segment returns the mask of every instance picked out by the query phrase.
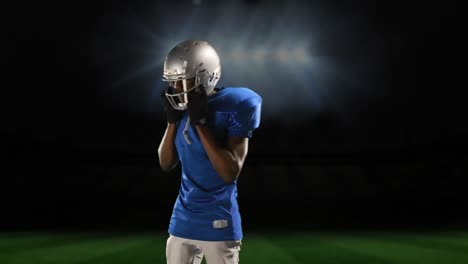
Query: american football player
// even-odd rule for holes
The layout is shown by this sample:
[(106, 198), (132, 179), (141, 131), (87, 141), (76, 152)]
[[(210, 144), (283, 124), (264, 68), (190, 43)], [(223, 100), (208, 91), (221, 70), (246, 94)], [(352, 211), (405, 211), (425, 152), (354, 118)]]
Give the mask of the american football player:
[(179, 193), (175, 202), (168, 230), (169, 235), (166, 246), (166, 258), (168, 264), (201, 263), (203, 256), (208, 264), (227, 263), (238, 263), (241, 243), (243, 235), (237, 195), (237, 182), (248, 152), (248, 144), (254, 130), (259, 127), (260, 122), (262, 99), (256, 92), (244, 87), (215, 87), (221, 76), (221, 63), (217, 52), (208, 42), (199, 40), (187, 40), (175, 46), (165, 58), (163, 80), (169, 84), (162, 94), (162, 99), (167, 122), (166, 130), (158, 148), (159, 162), (163, 171), (170, 171), (180, 163), (182, 172)]

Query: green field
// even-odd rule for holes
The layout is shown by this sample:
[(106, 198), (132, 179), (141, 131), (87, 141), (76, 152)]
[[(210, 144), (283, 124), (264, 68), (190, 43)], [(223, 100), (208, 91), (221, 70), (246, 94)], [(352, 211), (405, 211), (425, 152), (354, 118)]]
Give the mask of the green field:
[[(297, 232), (271, 233), (245, 233), (240, 258), (240, 263), (296, 263), (337, 264), (354, 263), (358, 264), (383, 263), (402, 263), (415, 264), (419, 263), (462, 264), (468, 264), (468, 232), (414, 232), (410, 233), (396, 232), (327, 233), (319, 232), (301, 233)], [(162, 233), (63, 233), (5, 232), (0, 234), (0, 264), (30, 264), (34, 263), (47, 264), (72, 263), (107, 264), (133, 263), (146, 264), (165, 263), (165, 243), (167, 235)]]

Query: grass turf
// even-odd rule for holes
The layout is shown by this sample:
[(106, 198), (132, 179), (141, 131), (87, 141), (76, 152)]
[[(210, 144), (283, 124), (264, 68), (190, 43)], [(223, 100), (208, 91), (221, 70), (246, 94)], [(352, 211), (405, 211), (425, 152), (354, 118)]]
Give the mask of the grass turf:
[[(314, 232), (308, 233), (290, 232), (288, 233), (246, 233), (243, 241), (240, 257), (240, 263), (288, 263), (347, 264), (345, 263), (374, 264), (404, 263), (413, 264), (423, 263), (428, 264), (464, 264), (468, 263), (468, 232), (423, 232), (416, 233), (390, 232), (336, 233), (322, 233)], [(7, 232), (0, 234), (0, 264), (55, 264), (76, 263), (85, 264), (158, 263), (165, 263), (165, 244), (167, 235), (162, 233), (62, 233)]]

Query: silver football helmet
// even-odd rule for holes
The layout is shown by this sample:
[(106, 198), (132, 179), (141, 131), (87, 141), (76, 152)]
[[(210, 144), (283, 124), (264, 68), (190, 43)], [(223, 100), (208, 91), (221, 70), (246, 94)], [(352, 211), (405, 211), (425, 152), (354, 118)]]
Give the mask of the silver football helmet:
[[(166, 96), (174, 109), (183, 110), (187, 109), (188, 97), (188, 93), (199, 87), (204, 88), (207, 95), (213, 90), (221, 75), (221, 68), (220, 59), (215, 49), (207, 41), (193, 40), (186, 40), (173, 48), (168, 54), (164, 62), (164, 66), (163, 81), (169, 82), (169, 86), (174, 87), (175, 82), (182, 81), (183, 85), (183, 92), (177, 92), (173, 89), (166, 91)], [(194, 85), (188, 88), (186, 80), (194, 78)]]

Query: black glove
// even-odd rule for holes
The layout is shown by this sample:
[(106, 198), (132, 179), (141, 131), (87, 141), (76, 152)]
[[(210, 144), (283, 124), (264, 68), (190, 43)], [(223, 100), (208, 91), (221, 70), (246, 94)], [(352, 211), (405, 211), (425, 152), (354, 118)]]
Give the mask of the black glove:
[(176, 123), (181, 119), (182, 115), (182, 111), (174, 109), (170, 103), (168, 99), (165, 94), (166, 92), (169, 88), (168, 88), (161, 93), (161, 97), (163, 105), (164, 112), (166, 113), (167, 122), (170, 123)]
[(206, 123), (206, 119), (208, 112), (208, 99), (204, 87), (201, 86), (188, 94), (188, 103), (187, 108), (191, 123), (195, 125), (203, 125)]

